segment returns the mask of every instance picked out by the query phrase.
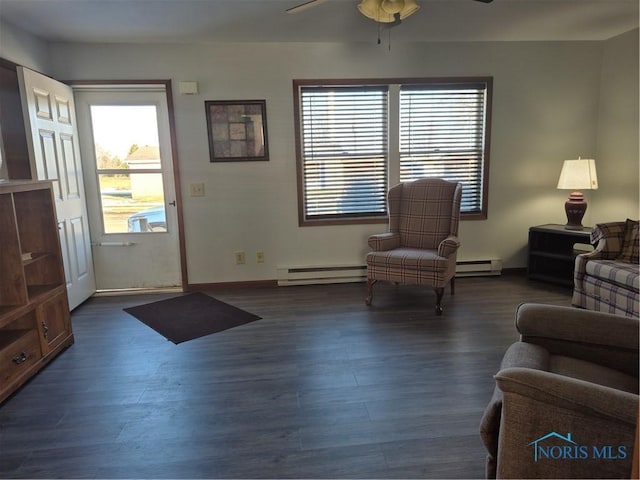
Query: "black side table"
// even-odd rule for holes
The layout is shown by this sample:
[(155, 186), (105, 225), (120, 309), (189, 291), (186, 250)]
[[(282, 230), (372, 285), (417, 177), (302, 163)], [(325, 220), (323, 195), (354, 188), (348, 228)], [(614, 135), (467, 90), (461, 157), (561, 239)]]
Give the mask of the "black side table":
[(569, 286), (573, 286), (573, 278), (575, 257), (587, 250), (575, 250), (575, 244), (590, 245), (590, 239), (591, 227), (585, 227), (581, 230), (566, 230), (563, 225), (553, 224), (548, 224), (529, 228), (528, 278)]

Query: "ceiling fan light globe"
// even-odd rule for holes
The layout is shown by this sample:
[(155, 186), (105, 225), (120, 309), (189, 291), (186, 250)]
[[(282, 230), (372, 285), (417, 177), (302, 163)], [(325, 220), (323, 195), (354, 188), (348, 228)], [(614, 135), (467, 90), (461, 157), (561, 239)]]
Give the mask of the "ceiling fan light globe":
[(402, 11), (405, 6), (405, 0), (382, 0), (380, 6), (381, 9), (386, 13), (393, 15)]
[(377, 22), (382, 23), (391, 23), (395, 21), (394, 15), (384, 12), (381, 7), (381, 0), (362, 0), (358, 5), (358, 9), (362, 15)]
[(416, 12), (420, 7), (416, 2), (415, 0), (405, 0), (404, 3), (404, 7), (400, 13), (400, 19), (404, 19), (409, 16)]

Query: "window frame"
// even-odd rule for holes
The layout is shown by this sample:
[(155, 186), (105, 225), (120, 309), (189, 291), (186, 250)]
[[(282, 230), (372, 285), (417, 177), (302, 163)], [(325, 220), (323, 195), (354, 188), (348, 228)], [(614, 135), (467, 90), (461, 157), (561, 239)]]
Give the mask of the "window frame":
[(293, 79), (293, 86), (297, 189), (299, 226), (351, 225), (362, 224), (379, 224), (388, 222), (388, 212), (378, 216), (355, 216), (351, 214), (322, 219), (306, 218), (305, 207), (303, 140), (302, 139), (301, 91), (302, 87), (350, 87), (359, 86), (365, 87), (386, 85), (389, 89), (388, 97), (389, 105), (387, 123), (387, 152), (386, 169), (387, 189), (399, 182), (400, 163), (399, 158), (399, 132), (399, 95), (400, 87), (426, 85), (476, 85), (481, 84), (485, 86), (484, 139), (481, 186), (481, 210), (477, 212), (461, 213), (461, 220), (485, 220), (488, 216), (488, 200), (493, 86), (493, 76), (474, 77), (441, 77), (407, 78), (349, 79)]

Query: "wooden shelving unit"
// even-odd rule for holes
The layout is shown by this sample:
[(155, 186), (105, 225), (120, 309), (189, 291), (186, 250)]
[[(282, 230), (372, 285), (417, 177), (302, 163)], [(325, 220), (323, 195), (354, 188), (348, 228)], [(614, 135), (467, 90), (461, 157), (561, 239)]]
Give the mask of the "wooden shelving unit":
[(586, 248), (590, 248), (590, 236), (591, 228), (585, 227), (580, 230), (566, 230), (563, 225), (547, 224), (529, 228), (528, 277), (531, 279), (549, 282), (572, 287), (574, 270), (575, 257), (586, 250), (575, 249), (576, 244), (582, 245)]
[(0, 183), (0, 403), (7, 398), (65, 348), (72, 344), (74, 340), (71, 325), (63, 266), (51, 182), (45, 181), (10, 181)]

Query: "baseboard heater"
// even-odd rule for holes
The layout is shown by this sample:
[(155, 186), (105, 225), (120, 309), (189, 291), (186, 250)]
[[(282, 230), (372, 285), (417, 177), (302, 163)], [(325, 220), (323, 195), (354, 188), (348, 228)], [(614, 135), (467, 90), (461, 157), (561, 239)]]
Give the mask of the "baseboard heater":
[(366, 281), (366, 265), (330, 265), (326, 266), (292, 266), (278, 267), (277, 272), (278, 286), (304, 285), (336, 283), (345, 283), (362, 282)]
[[(278, 286), (306, 285), (336, 283), (350, 283), (366, 281), (367, 265), (344, 265), (288, 266), (277, 267), (277, 280)], [(501, 275), (502, 263), (500, 259), (490, 259), (488, 260), (458, 261), (456, 269), (456, 277), (493, 275)]]
[(501, 275), (502, 269), (502, 261), (499, 259), (485, 259), (483, 260), (474, 260), (458, 261), (456, 267), (456, 277), (483, 276), (490, 276)]

